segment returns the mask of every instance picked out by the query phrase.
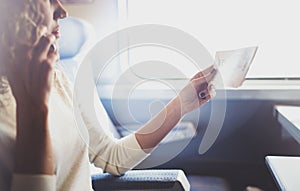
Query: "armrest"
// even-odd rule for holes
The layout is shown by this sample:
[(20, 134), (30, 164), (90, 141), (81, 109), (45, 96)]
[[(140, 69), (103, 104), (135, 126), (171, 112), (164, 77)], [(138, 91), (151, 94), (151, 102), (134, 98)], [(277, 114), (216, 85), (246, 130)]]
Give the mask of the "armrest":
[(94, 191), (122, 190), (124, 191), (129, 190), (137, 190), (141, 191), (146, 190), (155, 190), (178, 191), (190, 191), (190, 185), (183, 171), (181, 170), (132, 170), (127, 172), (122, 176), (114, 176), (110, 174), (106, 173), (92, 176), (92, 183)]
[[(185, 122), (182, 121), (178, 123), (166, 137), (162, 140), (160, 144), (168, 143), (185, 139), (192, 139), (196, 134), (196, 128), (194, 124), (190, 122), (185, 121)], [(119, 132), (122, 137), (124, 137), (138, 130), (141, 126), (139, 123), (138, 125), (132, 124), (133, 125), (128, 124), (127, 123), (125, 127), (121, 126), (116, 126), (117, 131)]]

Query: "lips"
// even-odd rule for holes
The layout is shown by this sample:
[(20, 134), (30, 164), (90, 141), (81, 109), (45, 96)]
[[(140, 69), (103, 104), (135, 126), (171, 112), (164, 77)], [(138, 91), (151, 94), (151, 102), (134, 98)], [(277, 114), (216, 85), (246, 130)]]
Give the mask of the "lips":
[(57, 39), (61, 38), (60, 37), (59, 26), (57, 26), (52, 32), (52, 33), (56, 38)]

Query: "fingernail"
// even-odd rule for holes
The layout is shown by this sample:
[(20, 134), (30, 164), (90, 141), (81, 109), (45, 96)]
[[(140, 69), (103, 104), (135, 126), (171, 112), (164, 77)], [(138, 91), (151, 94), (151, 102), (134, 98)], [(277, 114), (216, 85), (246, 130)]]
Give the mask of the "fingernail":
[(211, 72), (211, 74), (212, 74), (216, 73), (218, 69), (217, 68), (213, 68)]
[(200, 92), (199, 94), (199, 98), (201, 98), (203, 100), (207, 99), (206, 98), (206, 93), (204, 92)]
[(49, 51), (51, 52), (55, 52), (57, 49), (55, 44), (51, 44), (50, 47)]

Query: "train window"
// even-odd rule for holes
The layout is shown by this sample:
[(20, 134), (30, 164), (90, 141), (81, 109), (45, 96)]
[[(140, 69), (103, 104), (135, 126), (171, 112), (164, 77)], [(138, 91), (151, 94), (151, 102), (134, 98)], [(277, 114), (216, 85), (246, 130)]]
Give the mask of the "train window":
[[(175, 27), (188, 33), (200, 41), (213, 56), (216, 51), (240, 48), (247, 46), (259, 46), (257, 54), (248, 74), (247, 78), (295, 78), (300, 77), (300, 66), (298, 58), (300, 39), (300, 29), (298, 20), (300, 13), (297, 9), (298, 0), (278, 1), (264, 1), (256, 0), (248, 1), (228, 0), (230, 1), (216, 0), (212, 1), (198, 0), (183, 1), (179, 0), (126, 0), (119, 0), (118, 4), (120, 21), (122, 27), (138, 25), (149, 23), (160, 24)], [(193, 67), (189, 68), (185, 66), (185, 70), (194, 71)], [(125, 59), (129, 57), (134, 57), (134, 50)], [(136, 51), (138, 55), (141, 52)]]

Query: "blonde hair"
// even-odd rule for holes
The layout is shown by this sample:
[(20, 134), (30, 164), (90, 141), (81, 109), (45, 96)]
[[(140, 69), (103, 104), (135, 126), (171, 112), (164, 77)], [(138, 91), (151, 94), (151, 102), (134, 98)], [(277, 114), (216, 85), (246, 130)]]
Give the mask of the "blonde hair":
[[(16, 47), (20, 45), (26, 45), (30, 47), (34, 46), (38, 41), (42, 34), (42, 31), (45, 27), (41, 25), (44, 18), (44, 13), (41, 12), (41, 2), (46, 0), (0, 0), (0, 59), (0, 96), (8, 91), (9, 85), (6, 78), (7, 66), (10, 64), (15, 64), (16, 51)], [(0, 100), (0, 107), (1, 105), (1, 98)]]

